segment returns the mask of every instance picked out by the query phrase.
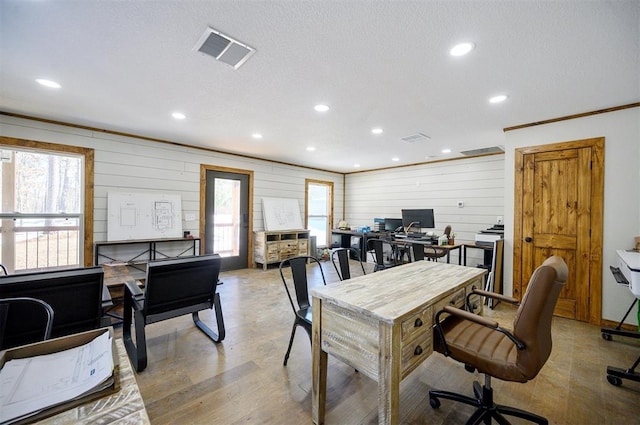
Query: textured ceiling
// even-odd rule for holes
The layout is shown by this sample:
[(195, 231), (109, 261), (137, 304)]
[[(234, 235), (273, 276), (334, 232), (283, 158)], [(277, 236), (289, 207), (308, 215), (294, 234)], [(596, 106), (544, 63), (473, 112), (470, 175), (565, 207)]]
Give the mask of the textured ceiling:
[[(343, 172), (376, 168), (460, 156), (460, 151), (504, 144), (504, 127), (632, 103), (640, 100), (640, 1), (418, 1), (169, 1), (1, 0), (0, 5), (0, 110)], [(258, 50), (238, 71), (192, 49), (208, 25)], [(460, 41), (471, 41), (477, 46), (468, 56), (454, 59), (447, 51)], [(35, 85), (35, 78), (48, 78), (63, 84), (58, 91)], [(428, 141), (410, 144), (400, 139), (420, 132), (430, 136)], [(488, 104), (489, 96), (508, 93), (508, 101), (498, 105)], [(332, 108), (322, 115), (312, 110), (315, 103), (325, 103)], [(181, 122), (170, 117), (177, 109), (188, 116)], [(384, 134), (371, 135), (372, 127), (383, 127)], [(255, 131), (264, 134), (260, 141), (250, 137)], [(443, 148), (452, 148), (452, 154), (441, 154)], [(310, 145), (317, 147), (314, 153), (305, 150)]]

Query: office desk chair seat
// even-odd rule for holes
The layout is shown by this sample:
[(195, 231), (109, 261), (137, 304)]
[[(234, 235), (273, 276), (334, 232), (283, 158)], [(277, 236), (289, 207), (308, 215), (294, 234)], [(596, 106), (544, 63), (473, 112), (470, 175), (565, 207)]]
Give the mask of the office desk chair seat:
[[(311, 303), (309, 297), (309, 289), (307, 275), (307, 268), (308, 264), (317, 265), (320, 272), (323, 285), (326, 285), (325, 277), (319, 260), (312, 256), (297, 256), (282, 261), (279, 266), (279, 272), (295, 317), (287, 350), (284, 358), (283, 365), (287, 365), (288, 360), (297, 328), (301, 327), (307, 332), (311, 344), (312, 338), (312, 312)], [(286, 278), (284, 271), (289, 266), (291, 273), (291, 279)]]
[[(492, 418), (502, 424), (508, 424), (503, 415), (515, 416), (540, 424), (548, 424), (547, 420), (541, 416), (512, 407), (494, 404), (491, 376), (502, 380), (524, 383), (536, 377), (550, 355), (552, 346), (551, 331), (551, 321), (558, 296), (568, 277), (568, 267), (561, 257), (552, 256), (534, 271), (513, 322), (513, 331), (506, 330), (492, 319), (476, 315), (470, 312), (447, 306), (436, 315), (436, 326), (434, 332), (434, 350), (465, 364), (465, 368), (470, 371), (476, 369), (485, 375), (485, 384), (481, 387), (477, 381), (473, 383), (474, 397), (438, 390), (429, 390), (430, 405), (434, 408), (440, 407), (440, 399), (448, 399), (477, 407), (467, 424), (490, 424)], [(502, 301), (518, 304), (517, 299), (476, 289), (473, 293), (498, 298)], [(445, 319), (441, 320), (443, 314), (451, 315)]]

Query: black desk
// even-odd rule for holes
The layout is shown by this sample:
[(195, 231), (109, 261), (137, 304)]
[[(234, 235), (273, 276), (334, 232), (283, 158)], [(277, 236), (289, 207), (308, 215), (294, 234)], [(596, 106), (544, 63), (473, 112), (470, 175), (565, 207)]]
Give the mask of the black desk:
[(369, 239), (388, 238), (393, 234), (386, 232), (359, 232), (350, 230), (336, 229), (332, 229), (332, 235), (340, 235), (341, 240), (340, 245), (341, 248), (351, 248), (351, 237), (356, 237), (360, 239), (358, 246), (358, 251), (361, 261), (366, 261), (366, 256)]

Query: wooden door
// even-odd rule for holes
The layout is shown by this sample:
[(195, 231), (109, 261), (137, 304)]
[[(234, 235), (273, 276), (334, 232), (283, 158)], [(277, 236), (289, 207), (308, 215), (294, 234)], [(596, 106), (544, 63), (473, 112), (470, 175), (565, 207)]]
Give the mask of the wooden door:
[(514, 297), (521, 299), (533, 270), (551, 255), (558, 255), (564, 258), (569, 268), (569, 278), (560, 295), (555, 311), (556, 315), (598, 324), (601, 316), (602, 230), (603, 174), (603, 157), (604, 139), (598, 138), (516, 150), (516, 198), (514, 237)]

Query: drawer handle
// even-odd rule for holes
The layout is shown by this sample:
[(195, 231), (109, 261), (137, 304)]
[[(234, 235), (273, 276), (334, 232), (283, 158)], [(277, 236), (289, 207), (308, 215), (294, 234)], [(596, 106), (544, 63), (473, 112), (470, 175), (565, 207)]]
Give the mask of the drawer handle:
[(414, 327), (418, 328), (416, 327), (421, 327), (423, 324), (422, 320), (419, 318), (418, 318), (415, 320)]
[(449, 303), (451, 305), (455, 305), (456, 301), (453, 299), (451, 299)]
[(414, 355), (417, 355), (415, 356), (422, 354), (423, 350), (419, 344), (415, 349), (414, 351)]

